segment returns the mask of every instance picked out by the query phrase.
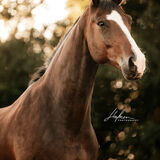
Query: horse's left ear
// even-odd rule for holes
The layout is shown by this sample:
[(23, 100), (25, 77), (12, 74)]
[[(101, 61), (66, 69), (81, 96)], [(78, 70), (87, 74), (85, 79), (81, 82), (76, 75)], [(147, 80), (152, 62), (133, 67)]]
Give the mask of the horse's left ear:
[(125, 4), (125, 0), (113, 0), (116, 4), (121, 6), (124, 2)]

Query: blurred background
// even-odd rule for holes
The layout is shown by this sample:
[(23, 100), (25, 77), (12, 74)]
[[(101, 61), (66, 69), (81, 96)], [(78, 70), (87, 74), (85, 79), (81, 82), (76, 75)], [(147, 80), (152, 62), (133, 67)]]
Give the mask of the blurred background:
[[(126, 12), (131, 15), (133, 19), (132, 34), (137, 43), (145, 54), (147, 58), (148, 68), (142, 80), (136, 81), (125, 81), (120, 72), (108, 65), (101, 65), (98, 71), (92, 103), (92, 122), (95, 129), (100, 146), (101, 146), (100, 155), (101, 160), (160, 160), (160, 1), (156, 0), (129, 0), (123, 7)], [(53, 53), (55, 47), (61, 38), (75, 21), (83, 12), (90, 2), (90, 0), (60, 0), (56, 1), (50, 0), (1, 0), (0, 3), (0, 106), (3, 107), (10, 105), (22, 94), (27, 87), (31, 75), (35, 72), (37, 67), (41, 66)], [(120, 110), (125, 110), (125, 115), (139, 119), (139, 122), (116, 122), (112, 121), (104, 122), (104, 118), (108, 117), (109, 115), (116, 107)]]

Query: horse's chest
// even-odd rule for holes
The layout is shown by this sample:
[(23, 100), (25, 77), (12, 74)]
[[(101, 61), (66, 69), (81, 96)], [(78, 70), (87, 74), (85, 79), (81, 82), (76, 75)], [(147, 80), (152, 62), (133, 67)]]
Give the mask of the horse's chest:
[[(87, 150), (83, 147), (79, 145), (75, 145), (77, 146), (61, 146), (55, 147), (57, 146), (51, 147), (51, 146), (48, 148), (42, 147), (38, 149), (38, 148), (34, 151), (29, 150), (27, 151), (26, 149), (24, 153), (22, 152), (18, 154), (18, 160), (52, 160), (97, 160), (97, 154), (94, 154), (98, 151), (94, 152), (92, 150), (92, 153)], [(92, 145), (91, 148), (93, 147)]]
[(31, 139), (25, 139), (23, 142), (23, 146), (20, 142), (17, 152), (18, 156), (23, 157), (18, 159), (23, 160), (29, 160), (27, 159), (34, 160), (81, 160), (96, 160), (98, 149), (97, 143), (96, 139), (89, 134), (88, 137), (88, 138), (81, 137), (76, 140), (75, 139), (72, 143), (72, 139), (68, 139), (68, 137), (63, 137), (59, 135), (60, 136), (54, 137), (50, 137), (47, 133), (46, 135), (48, 136), (43, 136), (46, 138), (36, 138), (36, 141), (33, 143)]

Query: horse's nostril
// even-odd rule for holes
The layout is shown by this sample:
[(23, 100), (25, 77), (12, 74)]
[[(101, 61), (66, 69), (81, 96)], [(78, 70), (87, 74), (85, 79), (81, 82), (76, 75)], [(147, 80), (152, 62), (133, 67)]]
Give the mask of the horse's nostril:
[(137, 67), (134, 63), (134, 57), (130, 57), (129, 60), (129, 64), (128, 62), (130, 71), (135, 73), (136, 71), (137, 73)]
[(129, 67), (133, 67), (134, 65), (133, 61), (133, 57), (130, 57), (129, 60)]
[(113, 48), (112, 47), (112, 46), (108, 44), (106, 44), (107, 49)]

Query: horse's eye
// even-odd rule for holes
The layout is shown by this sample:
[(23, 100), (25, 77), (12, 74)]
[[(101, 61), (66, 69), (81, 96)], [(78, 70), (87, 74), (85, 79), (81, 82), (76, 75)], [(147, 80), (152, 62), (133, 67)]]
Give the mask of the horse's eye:
[(105, 25), (106, 24), (102, 21), (101, 21), (97, 23), (99, 24), (98, 25), (101, 27)]

